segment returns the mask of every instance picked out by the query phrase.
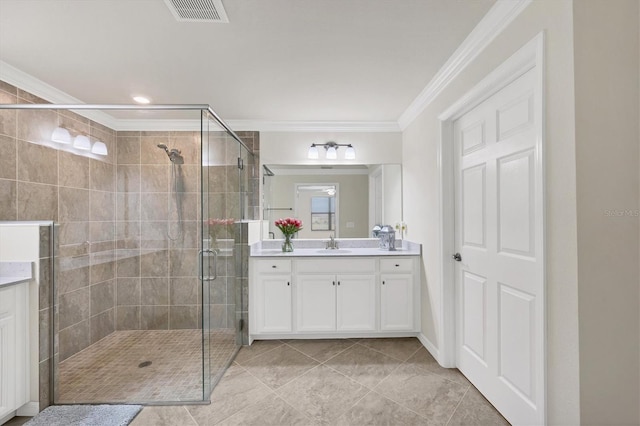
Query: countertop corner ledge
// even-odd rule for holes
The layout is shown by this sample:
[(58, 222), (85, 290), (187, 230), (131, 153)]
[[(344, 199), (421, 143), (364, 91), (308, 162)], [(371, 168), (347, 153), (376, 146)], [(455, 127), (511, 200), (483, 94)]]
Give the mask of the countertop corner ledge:
[(0, 262), (0, 288), (23, 283), (29, 281), (33, 278), (32, 267), (31, 262)]

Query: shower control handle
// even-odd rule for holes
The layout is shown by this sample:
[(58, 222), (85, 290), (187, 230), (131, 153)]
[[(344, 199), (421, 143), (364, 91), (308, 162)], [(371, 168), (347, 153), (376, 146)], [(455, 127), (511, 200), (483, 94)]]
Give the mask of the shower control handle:
[[(208, 249), (204, 249), (199, 251), (198, 258), (198, 276), (201, 281), (214, 281), (217, 277), (217, 254), (218, 256), (217, 250)], [(203, 266), (203, 259), (205, 255), (213, 255), (213, 264), (214, 274), (213, 276), (209, 275), (210, 269), (212, 268), (210, 264), (206, 275), (204, 275)]]

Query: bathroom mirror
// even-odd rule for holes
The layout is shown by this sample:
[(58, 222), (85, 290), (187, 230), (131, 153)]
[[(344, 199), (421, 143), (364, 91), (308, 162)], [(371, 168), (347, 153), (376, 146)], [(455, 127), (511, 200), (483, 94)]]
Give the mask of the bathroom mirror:
[(326, 239), (333, 235), (339, 238), (371, 238), (371, 230), (375, 224), (388, 224), (393, 226), (402, 220), (402, 173), (400, 164), (340, 165), (285, 165), (269, 164), (262, 167), (263, 199), (263, 239), (282, 238), (281, 232), (272, 223), (277, 219), (291, 216), (303, 220), (303, 228), (296, 237), (307, 239)]

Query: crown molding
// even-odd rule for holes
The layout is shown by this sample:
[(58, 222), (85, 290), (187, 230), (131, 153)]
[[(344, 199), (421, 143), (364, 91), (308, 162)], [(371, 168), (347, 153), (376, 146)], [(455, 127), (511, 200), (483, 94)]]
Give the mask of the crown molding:
[(445, 63), (427, 85), (408, 107), (398, 119), (399, 128), (404, 131), (431, 102), (483, 51), (533, 0), (497, 0), (492, 7)]
[(292, 121), (247, 120), (246, 120), (225, 120), (234, 130), (251, 130), (267, 132), (400, 132), (401, 130), (397, 122), (393, 121)]
[[(14, 86), (54, 104), (82, 104), (86, 103), (78, 99), (13, 66), (1, 60), (0, 61), (0, 79)], [(82, 111), (73, 111), (80, 115), (92, 120), (107, 127), (114, 129), (116, 125), (117, 120), (110, 115), (101, 111), (96, 111), (84, 110)]]

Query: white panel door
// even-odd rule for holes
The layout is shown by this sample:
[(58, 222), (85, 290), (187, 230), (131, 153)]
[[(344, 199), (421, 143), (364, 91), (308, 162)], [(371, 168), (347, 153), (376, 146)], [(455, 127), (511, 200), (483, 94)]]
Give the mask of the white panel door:
[(414, 287), (412, 274), (383, 274), (381, 278), (380, 311), (380, 329), (383, 331), (410, 331), (414, 329), (414, 314), (413, 310), (414, 300), (413, 291)]
[(256, 299), (260, 305), (256, 306), (258, 321), (258, 333), (292, 332), (292, 321), (291, 278), (289, 275), (274, 275), (272, 276), (264, 275), (258, 279), (257, 287), (258, 295)]
[(542, 240), (543, 236), (542, 173), (538, 108), (539, 99), (534, 95), (535, 76), (533, 71), (529, 71), (453, 123), (456, 166), (456, 248), (462, 259), (456, 263), (456, 351), (458, 367), (512, 424), (542, 424), (544, 420), (544, 290)]
[(297, 313), (297, 331), (336, 331), (336, 279), (335, 275), (324, 275), (298, 274), (296, 281), (297, 305), (296, 304)]
[(375, 331), (376, 327), (376, 294), (375, 275), (337, 275), (337, 330), (342, 331)]

